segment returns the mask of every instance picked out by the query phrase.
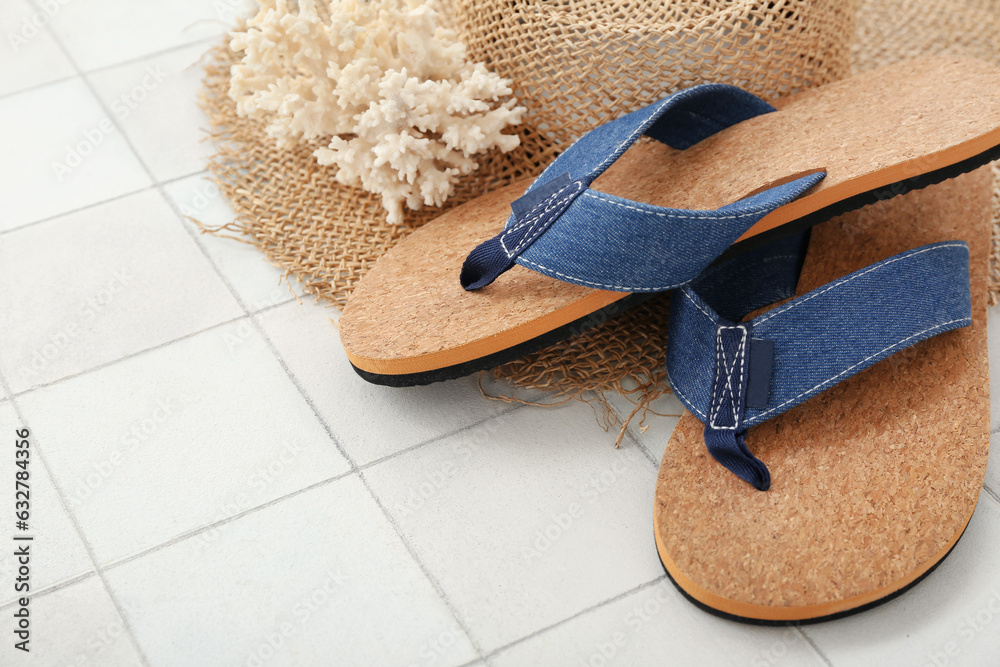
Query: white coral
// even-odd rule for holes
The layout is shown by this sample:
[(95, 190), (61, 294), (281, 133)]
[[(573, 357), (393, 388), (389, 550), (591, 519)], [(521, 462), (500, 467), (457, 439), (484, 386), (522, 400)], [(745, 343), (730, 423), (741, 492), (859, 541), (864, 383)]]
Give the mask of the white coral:
[(283, 146), (304, 139), (324, 138), (329, 144), (314, 153), (320, 164), (337, 166), (336, 180), (380, 194), (390, 222), (401, 223), (403, 202), (413, 210), (425, 205), (440, 206), (453, 192), (457, 178), (479, 167), (472, 156), (494, 148), (507, 152), (519, 144), (518, 136), (501, 133), (507, 126), (519, 123), (524, 112), (511, 98), (510, 82), (466, 60), (465, 48), (452, 30), (440, 26), (434, 0), (334, 0), (325, 6), (313, 0), (260, 0), (260, 10), (247, 24), (245, 30), (232, 33), (231, 49), (244, 53), (242, 63), (233, 67), (230, 92), (240, 114), (266, 120), (267, 133)]

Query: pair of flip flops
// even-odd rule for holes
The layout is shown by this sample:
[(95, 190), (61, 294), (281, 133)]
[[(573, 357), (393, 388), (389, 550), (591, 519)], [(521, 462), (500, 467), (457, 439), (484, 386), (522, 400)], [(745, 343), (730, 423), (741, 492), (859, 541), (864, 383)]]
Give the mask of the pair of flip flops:
[[(452, 209), (390, 250), (359, 283), (339, 322), (349, 360), (365, 379), (402, 387), (444, 380), (501, 364), (582, 330), (656, 294), (672, 289), (667, 365), (671, 386), (687, 409), (664, 453), (657, 481), (654, 529), (657, 549), (668, 575), (689, 598), (714, 613), (755, 622), (806, 622), (851, 613), (891, 598), (924, 576), (948, 554), (966, 528), (982, 487), (988, 448), (988, 378), (985, 336), (985, 300), (991, 202), (985, 172), (942, 183), (1000, 157), (1000, 70), (973, 59), (931, 58), (901, 64), (794, 95), (772, 105), (732, 86), (711, 84), (690, 88), (599, 127), (568, 148), (533, 183), (520, 182)], [(843, 214), (939, 182), (936, 188)]]

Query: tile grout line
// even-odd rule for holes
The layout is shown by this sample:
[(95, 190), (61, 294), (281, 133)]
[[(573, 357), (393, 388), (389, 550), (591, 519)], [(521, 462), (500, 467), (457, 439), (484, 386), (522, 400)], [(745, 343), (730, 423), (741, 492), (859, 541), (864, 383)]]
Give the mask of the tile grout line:
[[(39, 447), (38, 454), (46, 470), (62, 506), (85, 548), (104, 589), (118, 613), (132, 646), (142, 663), (147, 666), (151, 664), (145, 650), (140, 643), (122, 605), (103, 572), (93, 547), (81, 528), (79, 522), (66, 501), (66, 497), (56, 478), (52, 473)], [(98, 104), (110, 118), (114, 118), (81, 69), (57, 33), (52, 29), (50, 33), (52, 40), (66, 58)], [(116, 121), (112, 120), (132, 153), (138, 159), (135, 148)], [(11, 396), (11, 402), (20, 420), (25, 423), (16, 399)], [(156, 182), (148, 168), (140, 161), (151, 182)], [(38, 0), (27, 0), (39, 12)], [(0, 374), (0, 381), (7, 382)]]
[[(483, 654), (478, 642), (465, 622), (447, 596), (437, 580), (431, 574), (426, 566), (419, 558), (383, 504), (360, 471), (356, 462), (348, 453), (318, 410), (314, 402), (288, 367), (284, 359), (256, 317), (251, 316), (245, 303), (228, 279), (222, 272), (189, 225), (184, 224), (184, 218), (175, 202), (157, 185), (158, 190), (163, 198), (174, 211), (180, 222), (201, 251), (203, 255), (249, 319), (251, 325), (266, 344), (272, 354), (335, 446), (343, 458), (349, 465), (352, 472), (357, 473), (362, 482), (418, 567), (432, 586), (474, 648), (478, 656), (482, 659)], [(139, 162), (154, 181), (153, 175), (132, 144), (121, 132)], [(96, 97), (96, 93), (87, 79), (86, 83)], [(102, 101), (98, 99), (102, 106), (107, 111)]]
[[(83, 532), (75, 515), (71, 510), (62, 489), (46, 463), (40, 447), (36, 444), (38, 454), (51, 479), (54, 488), (62, 506), (83, 544), (95, 568), (96, 572), (119, 616), (126, 633), (141, 663), (151, 667), (151, 662), (140, 642), (122, 605), (101, 568), (93, 548)], [(152, 182), (156, 182), (145, 163), (141, 161), (135, 148), (106, 105), (100, 97), (56, 32), (50, 31), (53, 41), (70, 63), (94, 98), (121, 133), (122, 137), (129, 149), (140, 163)], [(12, 397), (11, 402), (20, 420), (24, 423), (16, 398)], [(37, 0), (28, 0), (30, 4), (40, 11)], [(0, 382), (6, 384), (6, 380), (0, 375)], [(162, 186), (157, 186), (162, 198)]]
[[(481, 658), (482, 652), (477, 641), (436, 580), (418, 557), (364, 477), (358, 470), (357, 464), (344, 448), (320, 414), (312, 400), (291, 371), (271, 340), (255, 317), (251, 316), (246, 305), (231, 283), (223, 274), (189, 225), (184, 224), (184, 218), (176, 204), (165, 192), (117, 121), (97, 94), (88, 78), (84, 75), (83, 80), (102, 108), (122, 134), (123, 139), (154, 184), (161, 197), (167, 202), (177, 217), (179, 222), (195, 243), (250, 322), (252, 326), (264, 341), (292, 384), (296, 388), (345, 460), (350, 465), (351, 471), (357, 474), (416, 563), (451, 613)], [(62, 43), (57, 41), (62, 49)]]
[(988, 496), (989, 496), (996, 502), (1000, 505), (1000, 494), (993, 490), (988, 484), (984, 484), (983, 488), (986, 492)]
[[(31, 594), (31, 599), (33, 600), (61, 590), (96, 575), (96, 570), (90, 570), (84, 573), (74, 576), (41, 589)], [(0, 611), (4, 611), (16, 605), (16, 600), (0, 605)]]
[(465, 621), (448, 597), (440, 584), (420, 558), (394, 519), (370, 485), (354, 459), (346, 450), (327, 422), (321, 415), (313, 400), (288, 367), (283, 357), (256, 318), (250, 318), (253, 325), (285, 372), (289, 380), (297, 390), (341, 455), (350, 466), (352, 472), (356, 473), (387, 521), (396, 533), (414, 562), (437, 593), (439, 597), (471, 644), (479, 657), (483, 659), (483, 653), (478, 641)]
[[(107, 563), (104, 567), (105, 572), (147, 555), (199, 535), (204, 532), (222, 527), (243, 517), (257, 512), (283, 501), (320, 487), (339, 481), (365, 469), (394, 458), (400, 454), (406, 453), (473, 428), (495, 418), (503, 416), (518, 408), (512, 408), (504, 412), (485, 418), (474, 424), (461, 427), (453, 431), (427, 440), (395, 453), (374, 460), (357, 468), (310, 484), (232, 515), (207, 524), (202, 525), (135, 553)], [(78, 578), (88, 577), (91, 572)], [(74, 583), (69, 581), (63, 584)], [(48, 588), (44, 592), (50, 592)]]
[(64, 217), (106, 204), (112, 203), (119, 200), (151, 190), (156, 186), (151, 184), (100, 201), (89, 204), (64, 212), (58, 213), (48, 217), (33, 221), (8, 229), (0, 230), (0, 237), (39, 225), (57, 220)]
[[(119, 600), (111, 588), (92, 546), (86, 538), (75, 515), (71, 510), (64, 493), (46, 460), (36, 435), (32, 434), (32, 446), (43, 467), (50, 479), (61, 507), (66, 514), (82, 544), (94, 568), (94, 572), (101, 582), (107, 594), (120, 618), (126, 634), (142, 664), (147, 666), (151, 665), (147, 655), (141, 646)], [(10, 397), (10, 402), (20, 423), (32, 430), (24, 418), (16, 398)], [(4, 376), (0, 372), (0, 384), (9, 395), (10, 391)]]
[(815, 641), (811, 638), (803, 627), (799, 626), (793, 626), (796, 632), (812, 649), (825, 664), (828, 667), (833, 667), (833, 663), (819, 647)]
[(484, 660), (488, 660), (513, 647), (568, 623), (591, 612), (652, 587), (668, 580), (665, 574), (583, 609), (549, 625), (536, 630), (493, 650), (484, 656)]
[(208, 332), (272, 310), (291, 303), (294, 299), (290, 298), (287, 300), (262, 307), (245, 315), (239, 315), (235, 317), (180, 336), (128, 354), (123, 356), (45, 383), (34, 386), (11, 395), (11, 397), (20, 397), (38, 390), (50, 387), (114, 365), (121, 362), (150, 353), (165, 347)]
[(251, 318), (253, 325), (265, 342), (293, 385), (298, 391), (341, 455), (350, 466), (352, 472), (356, 473), (415, 563), (438, 594), (440, 598), (480, 658), (483, 658), (483, 653), (478, 641), (439, 583), (419, 557), (388, 510), (373, 489), (354, 459), (346, 450), (327, 422), (321, 415), (313, 400), (288, 367), (283, 357), (256, 318)]
[(426, 440), (399, 451), (376, 459), (348, 471), (311, 484), (214, 522), (200, 526), (136, 553), (108, 563), (104, 568), (108, 570), (177, 543), (196, 536), (206, 531), (218, 528), (236, 520), (313, 489), (338, 481), (356, 473), (439, 441), (456, 435), (481, 425), (491, 420), (509, 414), (523, 406), (516, 406), (498, 414), (489, 416), (476, 422)]
[[(636, 434), (632, 430), (630, 424), (625, 430), (625, 436), (641, 451), (645, 458), (650, 461), (657, 471), (661, 463), (655, 459), (655, 458), (641, 442)], [(624, 419), (617, 409), (612, 406), (613, 411), (620, 421)], [(673, 415), (662, 415), (654, 412), (654, 416), (669, 417), (676, 417)]]
[(211, 42), (219, 43), (221, 35), (200, 38), (188, 42), (124, 60), (101, 66), (88, 70), (80, 70), (82, 74), (93, 74), (103, 72), (118, 67), (136, 64), (141, 61), (165, 55), (188, 48), (199, 45), (203, 43), (207, 45)]
[(658, 470), (659, 466), (658, 463), (646, 448), (632, 432), (629, 428), (625, 428), (625, 438), (634, 444), (642, 453), (645, 458), (653, 465), (654, 469)]
[[(39, 84), (1, 94), (0, 101), (21, 94), (35, 91), (48, 85), (67, 82), (78, 76), (102, 72), (117, 67), (135, 64), (140, 61), (165, 55), (204, 43), (206, 47), (210, 42), (219, 42), (222, 35), (211, 37), (200, 38), (193, 41), (149, 53), (88, 70), (83, 70), (76, 66), (75, 62), (69, 58), (68, 52), (61, 43), (57, 44), (67, 57), (77, 74), (72, 74)], [(55, 34), (49, 22), (42, 28), (57, 42), (61, 42)]]
[[(183, 335), (171, 340), (162, 342), (146, 348), (71, 374), (46, 383), (39, 384), (10, 395), (11, 399), (18, 398), (41, 389), (48, 388), (93, 372), (101, 370), (127, 360), (135, 358), (185, 340), (234, 323), (249, 317), (248, 315), (239, 315), (235, 317)], [(270, 309), (270, 307), (259, 311), (260, 312)]]
[(278, 503), (349, 477), (355, 473), (352, 469), (339, 474), (313, 483), (232, 515), (190, 530), (170, 538), (165, 541), (135, 553), (110, 562), (105, 566), (106, 570), (113, 569), (189, 539), (196, 537), (202, 533), (222, 527), (246, 516), (268, 508)]
[(80, 75), (74, 73), (41, 83), (32, 85), (24, 88), (0, 94), (0, 102), (12, 97), (33, 92), (48, 86), (67, 82), (75, 78)]
[[(493, 415), (473, 424), (461, 427), (453, 431), (427, 440), (400, 451), (372, 461), (361, 466), (356, 470), (351, 470), (313, 483), (306, 486), (214, 522), (206, 524), (172, 537), (167, 540), (130, 555), (108, 562), (103, 568), (105, 572), (209, 531), (221, 527), (276, 504), (320, 487), (328, 485), (349, 477), (360, 471), (379, 464), (395, 457), (460, 433), (480, 425), (492, 419), (503, 416), (521, 407), (517, 406), (497, 415)], [(96, 574), (94, 569), (43, 589), (31, 596), (35, 598), (43, 596)], [(12, 606), (14, 602), (0, 605), (0, 610)]]
[[(82, 212), (151, 190), (157, 189), (157, 183), (155, 183), (102, 200), (88, 204), (44, 218), (32, 221), (9, 229), (0, 230), (0, 237), (42, 224), (58, 220), (67, 216)], [(208, 173), (206, 169), (201, 170), (164, 180), (158, 185), (171, 185), (179, 181), (199, 175)]]
[(483, 425), (492, 420), (509, 415), (518, 410), (522, 409), (525, 405), (517, 405), (495, 414), (487, 416), (481, 419), (453, 430), (433, 437), (400, 450), (365, 463), (357, 467), (358, 473), (375, 466), (413, 452), (426, 446), (439, 442)]
[(358, 476), (398, 537), (414, 562), (437, 593), (439, 597), (471, 644), (479, 659), (486, 661), (487, 659), (478, 640), (464, 619), (445, 592), (441, 584), (419, 557), (416, 551), (382, 501), (375, 492), (363, 472), (357, 471)]

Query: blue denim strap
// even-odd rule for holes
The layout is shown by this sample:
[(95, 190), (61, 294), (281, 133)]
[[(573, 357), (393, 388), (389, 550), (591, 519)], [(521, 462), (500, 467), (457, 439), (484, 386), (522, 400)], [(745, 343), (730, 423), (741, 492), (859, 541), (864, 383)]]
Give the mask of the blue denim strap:
[[(902, 253), (830, 283), (743, 323), (739, 321), (749, 312), (792, 294), (804, 245), (795, 238), (784, 239), (710, 269), (694, 283), (681, 289), (672, 300), (668, 335), (667, 370), (671, 386), (684, 405), (706, 423), (705, 442), (718, 461), (762, 491), (770, 485), (766, 467), (748, 451), (744, 439), (747, 429), (782, 413), (902, 349), (943, 332), (971, 324), (967, 244), (959, 241), (941, 242)], [(769, 376), (753, 378), (755, 348), (773, 349), (773, 363), (757, 364)], [(755, 383), (764, 385), (763, 401), (748, 406), (746, 389)], [(734, 290), (744, 305), (735, 303)], [(767, 340), (767, 347), (753, 345)]]
[(625, 292), (661, 292), (689, 282), (750, 227), (773, 210), (792, 201), (819, 182), (826, 174), (814, 173), (712, 211), (677, 209), (648, 205), (590, 189), (590, 184), (644, 134), (682, 150), (725, 128), (775, 109), (756, 96), (729, 85), (708, 84), (687, 89), (601, 126), (583, 136), (552, 162), (512, 207), (518, 212), (508, 218), (504, 230), (472, 251), (463, 266), (460, 283), (469, 291), (489, 284), (516, 263), (561, 280), (590, 287)]

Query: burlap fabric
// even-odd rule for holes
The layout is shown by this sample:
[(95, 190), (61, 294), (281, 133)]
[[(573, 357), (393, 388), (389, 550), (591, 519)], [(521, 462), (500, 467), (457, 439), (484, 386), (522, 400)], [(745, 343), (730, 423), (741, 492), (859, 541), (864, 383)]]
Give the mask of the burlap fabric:
[[(512, 80), (517, 97), (528, 110), (525, 122), (517, 130), (523, 143), (514, 152), (481, 155), (479, 170), (462, 181), (448, 207), (525, 176), (537, 174), (566, 145), (595, 125), (687, 86), (709, 81), (731, 82), (769, 99), (847, 76), (852, 69), (865, 69), (923, 53), (969, 53), (1000, 63), (1000, 45), (992, 44), (1000, 2), (853, 0), (706, 0), (660, 3), (643, 0), (458, 0), (448, 5), (448, 13), (474, 61), (485, 61), (492, 70)], [(218, 150), (208, 168), (237, 215), (234, 223), (211, 231), (247, 240), (318, 299), (341, 308), (356, 283), (385, 251), (414, 228), (440, 214), (440, 208), (408, 212), (404, 226), (387, 225), (377, 196), (335, 182), (330, 167), (320, 167), (311, 155), (319, 143), (278, 151), (259, 122), (239, 117), (228, 94), (230, 66), (240, 58), (222, 45), (210, 54), (202, 100)], [(622, 392), (641, 408), (667, 390), (663, 369), (667, 297), (659, 297), (589, 332), (492, 371), (513, 386), (548, 390), (553, 403), (573, 397), (602, 401), (605, 391)], [(956, 19), (955, 5), (968, 10), (968, 18)], [(851, 50), (855, 33), (864, 41)]]

